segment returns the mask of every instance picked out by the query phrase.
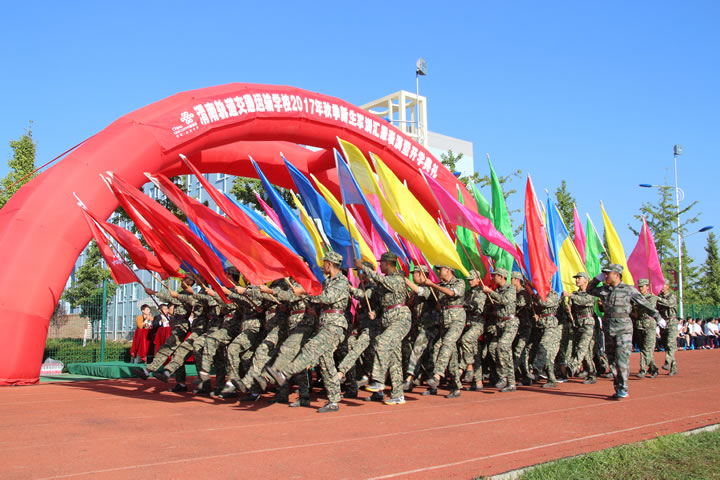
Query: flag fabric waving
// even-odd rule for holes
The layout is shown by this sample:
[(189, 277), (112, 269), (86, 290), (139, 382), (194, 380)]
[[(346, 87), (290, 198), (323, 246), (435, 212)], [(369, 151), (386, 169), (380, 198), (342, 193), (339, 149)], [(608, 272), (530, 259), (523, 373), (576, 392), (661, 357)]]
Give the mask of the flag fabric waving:
[(627, 262), (628, 266), (637, 286), (637, 283), (640, 278), (646, 278), (649, 280), (652, 293), (656, 295), (662, 290), (665, 281), (663, 272), (660, 263), (652, 233), (648, 228), (645, 216), (643, 216), (643, 225), (636, 245)]
[(601, 208), (603, 217), (605, 237), (607, 242), (608, 251), (611, 262), (623, 266), (622, 281), (629, 285), (634, 285), (633, 276), (628, 267), (626, 257), (623, 246), (616, 231), (605, 210), (604, 206), (601, 201)]
[(83, 212), (89, 228), (102, 256), (106, 263), (113, 279), (118, 284), (125, 284), (139, 282), (137, 275), (119, 258), (108, 243), (108, 239), (85, 209), (81, 208)]
[(528, 264), (533, 285), (540, 297), (545, 300), (551, 288), (551, 283), (552, 277), (557, 270), (556, 266), (552, 261), (549, 255), (546, 237), (541, 220), (540, 213), (531, 180), (528, 174), (525, 198), (525, 232), (527, 239), (527, 250), (525, 253), (525, 258)]
[(586, 237), (578, 214), (577, 208), (573, 205), (573, 216), (574, 238), (574, 242), (579, 253), (584, 256), (585, 250), (586, 241)]
[(322, 236), (320, 234), (315, 225), (302, 204), (294, 193), (290, 192), (293, 202), (298, 210), (299, 216), (301, 221), (306, 228), (312, 239), (316, 252), (318, 265), (321, 266), (323, 262), (324, 253)]
[(586, 226), (586, 237), (585, 260), (586, 270), (590, 277), (594, 278), (601, 273), (601, 267), (600, 260), (604, 247), (600, 238), (588, 213), (587, 215)]
[[(513, 235), (511, 223), (507, 208), (506, 203), (501, 184), (494, 170), (492, 163), (488, 156), (488, 161), (491, 177), (492, 207), (492, 222), (496, 228), (513, 247), (512, 251), (515, 252)], [(511, 251), (488, 239), (492, 243), (499, 246), (502, 250), (497, 250), (490, 255), (495, 259), (495, 264), (496, 268), (504, 268), (510, 271), (513, 265), (513, 260), (520, 262), (517, 257), (512, 258)]]
[(576, 248), (559, 211), (556, 205), (548, 199), (547, 211), (548, 213), (548, 237), (555, 253), (556, 261), (559, 270), (560, 290), (554, 287), (557, 292), (566, 291), (571, 292), (576, 289), (575, 281), (574, 277), (577, 273), (585, 271), (585, 265), (583, 260)]
[(239, 203), (226, 194), (227, 197), (254, 223), (255, 223), (260, 231), (278, 242), (297, 255), (297, 253), (287, 240), (287, 239), (280, 229), (253, 209), (243, 204)]

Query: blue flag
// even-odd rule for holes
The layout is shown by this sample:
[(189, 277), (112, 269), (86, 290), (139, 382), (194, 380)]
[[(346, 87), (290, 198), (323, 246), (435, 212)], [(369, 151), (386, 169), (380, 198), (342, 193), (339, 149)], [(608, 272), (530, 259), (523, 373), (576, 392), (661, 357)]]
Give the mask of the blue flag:
[(351, 236), (347, 229), (338, 218), (326, 200), (314, 189), (312, 185), (301, 172), (283, 157), (283, 158), (308, 214), (312, 218), (320, 220), (323, 230), (331, 245), (333, 250), (343, 256), (343, 266), (347, 268), (353, 268), (352, 259), (361, 257), (359, 245), (357, 241), (353, 240), (355, 251), (354, 257), (351, 248)]
[(555, 217), (554, 213), (556, 209), (548, 196), (547, 203), (546, 228), (547, 232), (550, 256), (555, 265), (558, 267), (552, 278), (552, 287), (558, 294), (562, 294), (563, 290), (559, 260), (560, 244), (559, 234), (554, 217)]
[(218, 258), (222, 261), (224, 266), (227, 262), (226, 257), (221, 254), (212, 244), (207, 238), (204, 234), (191, 220), (187, 219), (187, 223), (191, 231), (202, 240), (205, 244), (209, 246)]
[(373, 208), (363, 194), (361, 189), (350, 169), (338, 152), (335, 150), (338, 178), (344, 204), (356, 204), (364, 206), (373, 226), (382, 239), (389, 251), (400, 257), (407, 265), (408, 259), (403, 249), (398, 244), (393, 237), (385, 228), (382, 222)]
[(324, 282), (325, 277), (321, 269), (317, 264), (316, 251), (310, 234), (294, 213), (291, 208), (267, 179), (260, 168), (255, 161), (251, 159), (252, 163), (255, 168), (262, 183), (279, 218), (287, 239), (295, 251), (306, 261), (313, 272), (320, 282)]

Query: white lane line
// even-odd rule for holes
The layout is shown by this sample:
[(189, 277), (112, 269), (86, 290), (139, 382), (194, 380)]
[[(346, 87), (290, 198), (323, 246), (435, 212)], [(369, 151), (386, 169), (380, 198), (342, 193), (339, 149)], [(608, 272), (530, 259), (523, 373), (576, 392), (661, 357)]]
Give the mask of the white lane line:
[(523, 453), (545, 448), (572, 443), (580, 441), (642, 429), (699, 417), (708, 415), (712, 415), (720, 413), (720, 411), (712, 411), (685, 417), (669, 419), (664, 421), (617, 430), (610, 432), (606, 432), (555, 442), (538, 445), (531, 447), (480, 457), (473, 458), (455, 462), (427, 467), (375, 477), (368, 478), (368, 480), (378, 480), (390, 478), (441, 469), (484, 460)]

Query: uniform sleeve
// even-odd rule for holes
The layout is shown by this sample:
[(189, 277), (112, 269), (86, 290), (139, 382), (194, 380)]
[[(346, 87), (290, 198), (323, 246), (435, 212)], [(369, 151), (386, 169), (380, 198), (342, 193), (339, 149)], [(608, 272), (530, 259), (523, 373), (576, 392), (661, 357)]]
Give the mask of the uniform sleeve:
[(573, 306), (580, 307), (588, 307), (594, 304), (594, 298), (588, 294), (589, 295), (582, 295), (575, 292), (571, 295), (570, 300)]
[(388, 276), (381, 275), (374, 271), (364, 270), (364, 272), (367, 276), (369, 280), (377, 284), (382, 286), (391, 291), (396, 288)]
[(163, 291), (157, 292), (156, 297), (165, 303), (166, 303), (178, 306), (182, 304), (179, 299), (177, 299), (171, 296), (169, 292), (168, 292), (164, 290)]
[(604, 297), (606, 292), (604, 288), (599, 286), (600, 281), (597, 279), (593, 279), (588, 285), (587, 289), (587, 293), (593, 296), (598, 297)]
[(667, 308), (676, 308), (678, 303), (677, 297), (671, 293), (666, 296), (662, 296), (658, 297), (657, 305)]
[(284, 289), (278, 288), (274, 290), (274, 294), (277, 299), (282, 302), (292, 302), (297, 301), (299, 297), (296, 296), (292, 291)]
[(558, 294), (551, 290), (544, 301), (538, 296), (536, 299), (537, 304), (545, 308), (553, 308), (559, 306), (559, 299)]
[(632, 302), (636, 305), (647, 311), (649, 314), (657, 319), (659, 319), (660, 316), (658, 312), (651, 304), (647, 299), (636, 290), (632, 289), (633, 290), (630, 296)]

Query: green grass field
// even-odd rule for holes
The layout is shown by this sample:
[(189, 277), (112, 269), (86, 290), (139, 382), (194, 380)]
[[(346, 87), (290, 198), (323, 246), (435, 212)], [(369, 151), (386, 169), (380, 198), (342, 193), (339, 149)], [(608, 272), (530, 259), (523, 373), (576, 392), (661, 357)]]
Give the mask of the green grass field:
[(625, 480), (640, 479), (720, 479), (720, 429), (691, 435), (674, 434), (643, 442), (608, 449), (550, 463), (536, 467), (522, 474), (519, 478), (523, 480), (572, 479), (621, 479)]

